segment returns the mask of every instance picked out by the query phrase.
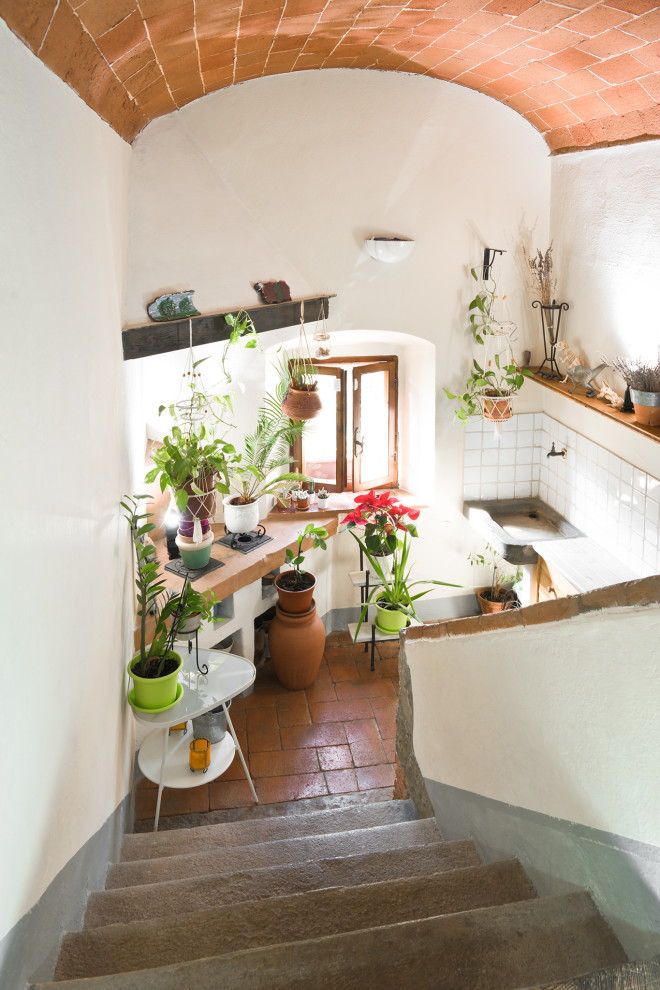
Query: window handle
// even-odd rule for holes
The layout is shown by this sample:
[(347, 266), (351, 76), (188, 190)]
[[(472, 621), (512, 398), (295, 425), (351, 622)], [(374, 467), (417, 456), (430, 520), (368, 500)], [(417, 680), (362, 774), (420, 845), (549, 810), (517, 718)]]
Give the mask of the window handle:
[(354, 457), (360, 456), (363, 450), (363, 441), (359, 434), (360, 434), (359, 427), (355, 427), (354, 432)]

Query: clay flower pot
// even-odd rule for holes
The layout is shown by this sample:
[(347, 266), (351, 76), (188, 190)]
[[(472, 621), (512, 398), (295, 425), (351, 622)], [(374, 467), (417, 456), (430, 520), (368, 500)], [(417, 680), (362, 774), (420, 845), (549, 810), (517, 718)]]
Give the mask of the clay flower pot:
[(492, 601), (488, 598), (484, 597), (485, 593), (491, 589), (486, 589), (486, 591), (479, 592), (478, 597), (478, 601), (483, 614), (490, 614), (507, 610), (515, 606), (516, 600), (516, 596), (515, 592), (511, 591), (506, 592), (504, 598), (498, 601)]
[(289, 419), (300, 420), (309, 420), (315, 418), (321, 410), (322, 406), (321, 400), (317, 390), (299, 390), (290, 385), (281, 406), (282, 410)]
[[(215, 512), (216, 495), (214, 486), (216, 476), (212, 473), (187, 482), (181, 486), (188, 494), (188, 501), (186, 509), (182, 516), (183, 520), (206, 519), (212, 518)], [(208, 493), (202, 496), (196, 494), (193, 490), (193, 484), (202, 491)]]
[(315, 681), (323, 656), (325, 644), (325, 630), (321, 619), (316, 612), (316, 605), (313, 599), (311, 605), (306, 611), (296, 614), (285, 612), (278, 602), (276, 612), (269, 629), (269, 644), (271, 658), (276, 675), (281, 684), (290, 690), (302, 690), (311, 686)]
[(485, 393), (481, 398), (484, 419), (493, 422), (504, 422), (510, 419), (513, 413), (512, 400), (512, 396), (489, 396)]
[(640, 391), (630, 388), (630, 394), (634, 407), (634, 415), (635, 421), (641, 424), (649, 426), (660, 426), (660, 392), (648, 392)]
[(278, 605), (286, 612), (292, 614), (300, 614), (310, 609), (316, 583), (315, 577), (307, 572), (302, 572), (303, 585), (299, 588), (293, 586), (295, 571), (290, 569), (278, 575), (275, 580), (275, 587), (277, 591), (279, 600)]

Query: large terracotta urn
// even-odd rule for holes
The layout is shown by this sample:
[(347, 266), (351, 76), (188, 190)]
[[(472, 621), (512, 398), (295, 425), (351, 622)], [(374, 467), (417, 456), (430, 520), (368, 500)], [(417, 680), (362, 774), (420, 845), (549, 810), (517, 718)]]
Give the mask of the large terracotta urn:
[(317, 614), (315, 600), (307, 611), (299, 613), (289, 613), (284, 611), (278, 602), (276, 612), (269, 629), (269, 648), (275, 674), (282, 685), (292, 690), (300, 690), (310, 687), (314, 682), (322, 661), (325, 644), (325, 631), (322, 620)]

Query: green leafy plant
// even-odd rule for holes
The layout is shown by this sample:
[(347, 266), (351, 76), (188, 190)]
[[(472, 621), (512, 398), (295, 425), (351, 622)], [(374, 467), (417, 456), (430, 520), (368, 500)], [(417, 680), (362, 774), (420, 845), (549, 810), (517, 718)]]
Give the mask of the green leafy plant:
[[(185, 621), (199, 614), (203, 620), (211, 618), (215, 597), (212, 592), (201, 593), (195, 590), (187, 578), (180, 593), (173, 593), (166, 588), (165, 581), (159, 570), (156, 547), (145, 538), (156, 526), (148, 521), (152, 514), (140, 511), (143, 500), (150, 499), (149, 495), (124, 496), (120, 504), (125, 511), (123, 516), (129, 524), (136, 560), (136, 575), (135, 582), (137, 590), (138, 614), (140, 618), (140, 637), (139, 660), (133, 667), (136, 674), (142, 677), (153, 678), (162, 676), (172, 651), (173, 644), (179, 629)], [(147, 619), (151, 613), (155, 618), (155, 626), (151, 642), (147, 644)]]
[[(503, 559), (490, 544), (486, 544), (482, 554), (469, 554), (467, 558), (472, 566), (486, 566), (492, 569), (490, 590), (483, 593), (485, 598), (493, 602), (503, 602), (512, 596), (511, 586), (522, 578), (522, 571), (518, 568), (511, 572)], [(506, 571), (502, 565), (506, 565)]]
[(298, 533), (297, 542), (297, 550), (295, 553), (289, 548), (286, 549), (286, 562), (291, 565), (295, 573), (295, 588), (299, 588), (303, 583), (303, 576), (306, 572), (301, 570), (305, 558), (302, 552), (302, 544), (306, 538), (312, 538), (312, 549), (320, 548), (324, 550), (327, 549), (326, 541), (328, 537), (328, 532), (324, 527), (316, 526), (312, 523), (306, 526), (304, 530)]
[(230, 314), (225, 315), (225, 321), (231, 328), (229, 339), (225, 344), (221, 358), (221, 366), (223, 374), (229, 383), (232, 379), (226, 365), (227, 356), (231, 347), (236, 345), (243, 337), (245, 349), (258, 349), (258, 338), (256, 329), (250, 316), (245, 310), (239, 310), (236, 315)]
[(468, 308), (470, 327), (474, 338), (479, 344), (484, 344), (484, 336), (496, 334), (499, 323), (492, 314), (498, 297), (496, 291), (497, 286), (493, 279), (482, 280), (483, 268), (471, 268), (471, 277), (477, 282), (482, 281), (482, 285), (481, 289), (470, 302)]
[(318, 373), (310, 358), (299, 355), (294, 355), (289, 358), (288, 367), (291, 387), (300, 391), (316, 391), (318, 387), (317, 375)]
[(516, 394), (524, 383), (526, 376), (531, 376), (534, 372), (520, 368), (513, 362), (502, 364), (499, 354), (494, 354), (494, 368), (485, 369), (480, 366), (476, 359), (473, 360), (473, 368), (466, 383), (465, 392), (461, 394), (454, 394), (445, 387), (443, 389), (448, 399), (458, 401), (459, 405), (455, 413), (454, 421), (458, 420), (464, 422), (471, 416), (479, 413), (481, 407), (480, 400), (481, 396), (498, 397), (507, 397)]

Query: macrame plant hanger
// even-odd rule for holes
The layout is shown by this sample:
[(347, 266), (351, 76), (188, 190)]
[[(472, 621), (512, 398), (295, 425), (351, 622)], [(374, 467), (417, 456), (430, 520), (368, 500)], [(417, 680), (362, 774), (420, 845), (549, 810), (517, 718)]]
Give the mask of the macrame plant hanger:
[[(183, 432), (191, 433), (199, 428), (209, 414), (210, 408), (201, 374), (196, 368), (192, 336), (192, 320), (189, 320), (189, 346), (182, 376), (184, 380), (191, 379), (185, 384), (190, 391), (190, 395), (176, 402), (174, 407), (176, 420)], [(201, 543), (205, 535), (202, 523), (214, 514), (215, 496), (213, 487), (207, 495), (200, 496), (189, 490), (188, 506), (185, 514), (192, 518), (182, 518), (179, 529), (187, 536), (191, 537), (194, 544)]]

